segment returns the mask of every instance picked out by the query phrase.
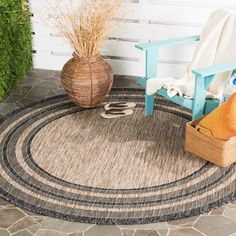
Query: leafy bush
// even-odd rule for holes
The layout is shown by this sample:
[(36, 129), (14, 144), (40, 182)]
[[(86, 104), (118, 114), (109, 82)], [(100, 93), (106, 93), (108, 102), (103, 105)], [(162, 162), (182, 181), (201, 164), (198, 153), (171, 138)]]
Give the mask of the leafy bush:
[(12, 90), (17, 83), (25, 74), (32, 66), (32, 45), (30, 17), (29, 10), (26, 4), (27, 2), (24, 0), (0, 0), (0, 101), (2, 101), (7, 94)]

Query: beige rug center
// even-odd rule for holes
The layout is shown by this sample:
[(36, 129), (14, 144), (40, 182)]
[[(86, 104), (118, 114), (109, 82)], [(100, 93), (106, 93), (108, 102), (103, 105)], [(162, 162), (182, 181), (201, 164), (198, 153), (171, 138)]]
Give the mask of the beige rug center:
[(31, 145), (32, 159), (43, 169), (54, 176), (69, 182), (91, 187), (115, 189), (128, 189), (152, 187), (171, 182), (181, 179), (191, 174), (201, 168), (206, 163), (198, 158), (196, 158), (184, 151), (184, 126), (187, 120), (178, 116), (161, 111), (155, 111), (154, 117), (150, 118), (144, 117), (142, 108), (136, 108), (132, 116), (117, 119), (107, 120), (100, 117), (101, 109), (78, 112), (53, 121), (38, 132)]

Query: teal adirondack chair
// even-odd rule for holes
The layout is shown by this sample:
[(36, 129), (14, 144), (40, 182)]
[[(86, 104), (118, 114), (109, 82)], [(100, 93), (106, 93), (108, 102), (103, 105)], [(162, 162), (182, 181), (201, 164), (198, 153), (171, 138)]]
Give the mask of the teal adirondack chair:
[[(206, 99), (207, 91), (208, 88), (215, 76), (217, 74), (236, 69), (236, 61), (235, 61), (224, 64), (210, 66), (203, 68), (197, 68), (192, 71), (196, 78), (195, 85), (194, 99), (189, 99), (183, 98), (177, 95), (171, 98), (167, 95), (167, 90), (163, 88), (157, 91), (158, 94), (180, 105), (192, 110), (192, 120), (197, 119), (206, 114), (210, 112), (218, 106), (220, 101), (216, 99)], [(154, 42), (139, 44), (134, 47), (144, 51), (146, 56), (146, 70), (145, 77), (138, 79), (138, 83), (146, 88), (147, 79), (157, 77), (158, 50), (162, 48), (188, 43), (195, 42), (200, 40), (200, 36), (198, 34), (197, 36), (193, 36)], [(145, 116), (152, 116), (154, 111), (154, 95), (145, 95)]]

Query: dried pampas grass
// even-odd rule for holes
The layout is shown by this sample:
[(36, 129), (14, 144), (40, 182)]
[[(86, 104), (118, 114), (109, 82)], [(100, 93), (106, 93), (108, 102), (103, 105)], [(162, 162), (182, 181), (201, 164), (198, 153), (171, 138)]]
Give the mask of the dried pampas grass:
[(84, 58), (95, 56), (99, 55), (104, 42), (107, 38), (112, 27), (112, 20), (117, 14), (124, 0), (83, 0), (79, 5), (77, 0), (54, 0), (53, 2), (49, 3), (53, 13), (55, 16), (55, 24), (57, 28), (65, 37), (68, 41), (75, 52), (79, 57)]

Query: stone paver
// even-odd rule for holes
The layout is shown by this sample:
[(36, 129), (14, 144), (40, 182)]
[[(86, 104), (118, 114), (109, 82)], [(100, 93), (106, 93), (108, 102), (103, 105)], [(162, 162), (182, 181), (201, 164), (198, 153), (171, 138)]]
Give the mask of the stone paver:
[(80, 232), (82, 232), (91, 227), (93, 225), (87, 224), (80, 224), (72, 222), (60, 220), (52, 218), (47, 217), (42, 221), (40, 229), (47, 229), (54, 230), (65, 233)]
[(51, 230), (40, 230), (34, 235), (37, 236), (66, 236), (66, 234), (64, 233), (59, 232)]
[(0, 229), (0, 236), (10, 236), (10, 235), (7, 230)]
[(218, 208), (214, 210), (209, 214), (211, 215), (223, 215), (224, 211), (225, 211), (225, 207), (221, 207), (219, 208)]
[(49, 89), (34, 87), (36, 88), (32, 88), (32, 90), (30, 92), (27, 96), (29, 98), (35, 100), (40, 100), (41, 98), (49, 93)]
[(113, 226), (109, 225), (109, 226), (100, 225), (96, 225), (84, 232), (84, 236), (122, 236), (122, 232), (121, 231), (117, 226)]
[(0, 209), (0, 228), (7, 228), (9, 227), (17, 221), (21, 219), (25, 216), (25, 214), (17, 209)]
[(157, 231), (160, 235), (161, 236), (167, 236), (169, 232), (169, 230), (167, 229), (157, 229)]
[(37, 85), (38, 88), (52, 89), (56, 89), (58, 88), (57, 83), (58, 82), (54, 79), (49, 80), (45, 81), (45, 80), (43, 81), (38, 84)]
[(20, 231), (14, 234), (11, 235), (13, 236), (32, 236), (32, 235), (29, 231), (25, 230), (21, 230), (23, 231)]
[(236, 232), (236, 221), (230, 219), (222, 216), (202, 216), (204, 217), (200, 217), (198, 221), (195, 223), (194, 227), (199, 231), (204, 233), (209, 236), (228, 236), (231, 234)]
[(67, 235), (69, 236), (83, 236), (83, 233), (81, 232), (77, 232), (79, 233), (73, 233)]
[(231, 219), (236, 221), (236, 206), (235, 208), (233, 207), (234, 208), (228, 207), (227, 207), (224, 212), (223, 215), (227, 217), (231, 218)]
[(134, 235), (135, 236), (160, 236), (160, 235), (157, 231), (153, 230), (137, 230)]
[(122, 232), (123, 236), (134, 236), (135, 230), (131, 229), (123, 229)]
[(5, 115), (19, 108), (20, 107), (15, 104), (0, 103), (0, 113), (1, 115)]
[(14, 233), (21, 230), (25, 229), (29, 227), (37, 224), (37, 222), (33, 220), (30, 216), (28, 216), (20, 220), (15, 223), (8, 229), (10, 233)]
[[(25, 97), (28, 95), (32, 88), (32, 85), (26, 86), (18, 85), (14, 91), (12, 92), (11, 96), (14, 95), (19, 95)], [(5, 101), (6, 101), (9, 99), (7, 98)]]
[(46, 80), (56, 76), (57, 78), (59, 74), (59, 72), (58, 71), (46, 70), (36, 70), (38, 69), (30, 71), (28, 74), (27, 73), (26, 80), (27, 78), (32, 79), (38, 79), (43, 80), (47, 79)]
[(40, 228), (40, 224), (38, 223), (36, 224), (31, 226), (26, 229), (33, 234), (35, 234)]
[(28, 215), (33, 216), (36, 218), (38, 217), (41, 218), (43, 217), (40, 215), (35, 214), (37, 213), (31, 212), (25, 209), (21, 209), (24, 213)]
[[(76, 223), (59, 220), (44, 216), (40, 216), (25, 210), (19, 210), (13, 205), (0, 198), (0, 236), (76, 236), (162, 236), (202, 236), (236, 236), (236, 200), (226, 206), (213, 210), (211, 213), (170, 222), (142, 225), (102, 226)], [(60, 81), (60, 72), (56, 71), (38, 70), (33, 70), (26, 76), (25, 80), (18, 84), (16, 88), (0, 106), (0, 120), (6, 114), (31, 103), (48, 97), (60, 95), (65, 93)], [(126, 87), (141, 88), (136, 83), (134, 77), (129, 77), (117, 76), (114, 81), (113, 87)]]
[(182, 219), (176, 220), (169, 222), (170, 225), (184, 225), (186, 224), (195, 222), (199, 217), (200, 216), (193, 216), (195, 217), (190, 217)]
[(204, 235), (194, 229), (190, 228), (185, 228), (187, 229), (183, 229), (171, 230), (168, 236), (202, 236)]
[(41, 224), (44, 218), (43, 216), (32, 216), (33, 219), (37, 222)]

